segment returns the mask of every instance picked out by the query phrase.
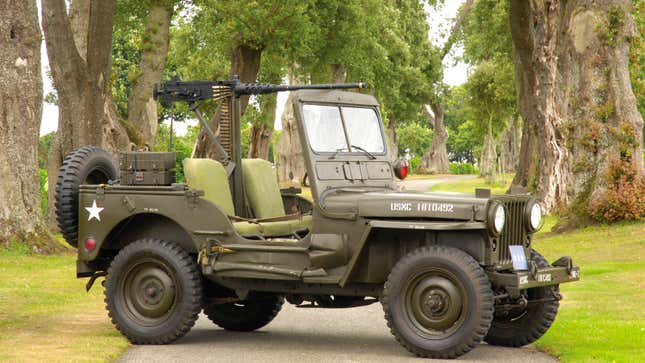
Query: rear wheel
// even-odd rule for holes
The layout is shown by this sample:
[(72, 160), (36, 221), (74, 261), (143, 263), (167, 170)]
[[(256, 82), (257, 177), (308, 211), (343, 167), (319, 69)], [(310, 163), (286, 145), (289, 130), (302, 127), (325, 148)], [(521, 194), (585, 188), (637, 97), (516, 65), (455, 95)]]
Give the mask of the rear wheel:
[(272, 321), (277, 315), (281, 309), (285, 299), (279, 295), (268, 293), (250, 293), (247, 299), (237, 302), (217, 303), (217, 299), (208, 299), (205, 301), (204, 312), (211, 321), (217, 325), (227, 330), (245, 332), (253, 331), (262, 328)]
[(167, 344), (185, 335), (193, 326), (200, 310), (202, 297), (201, 276), (195, 261), (188, 253), (175, 243), (151, 239), (143, 239), (130, 244), (120, 251), (111, 264), (105, 281), (105, 299), (109, 315), (117, 329), (134, 344)]
[(386, 282), (382, 298), (385, 316), (392, 333), (401, 344), (411, 352), (421, 357), (444, 358), (454, 358), (466, 353), (482, 340), (489, 328), (493, 313), (493, 295), (486, 274), (472, 257), (457, 249), (439, 246), (421, 248), (403, 257), (393, 268)]
[(83, 184), (103, 184), (109, 181), (118, 179), (118, 171), (109, 153), (101, 148), (90, 146), (84, 146), (72, 152), (66, 156), (59, 170), (56, 186), (55, 201), (57, 223), (62, 235), (71, 246), (77, 247), (78, 241), (78, 200), (79, 186)]
[[(491, 327), (485, 339), (486, 342), (492, 345), (515, 347), (523, 346), (531, 343), (535, 341), (545, 334), (552, 324), (556, 317), (559, 306), (559, 302), (556, 295), (559, 294), (559, 286), (555, 285), (528, 289), (526, 291), (526, 298), (529, 302), (526, 307), (513, 309), (509, 311), (500, 311), (495, 314)], [(531, 250), (531, 258), (539, 268), (544, 268), (549, 267), (548, 261), (536, 251)], [(537, 300), (542, 301), (530, 303)]]

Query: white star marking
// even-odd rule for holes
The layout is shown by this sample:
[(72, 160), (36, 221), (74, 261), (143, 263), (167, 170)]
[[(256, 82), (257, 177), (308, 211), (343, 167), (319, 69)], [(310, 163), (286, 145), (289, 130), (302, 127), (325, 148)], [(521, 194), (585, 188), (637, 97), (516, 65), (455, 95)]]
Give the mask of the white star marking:
[(99, 222), (100, 220), (100, 215), (99, 213), (105, 208), (99, 207), (97, 207), (96, 203), (95, 199), (91, 207), (85, 207), (85, 208), (89, 213), (88, 221), (92, 220), (92, 218), (96, 218)]

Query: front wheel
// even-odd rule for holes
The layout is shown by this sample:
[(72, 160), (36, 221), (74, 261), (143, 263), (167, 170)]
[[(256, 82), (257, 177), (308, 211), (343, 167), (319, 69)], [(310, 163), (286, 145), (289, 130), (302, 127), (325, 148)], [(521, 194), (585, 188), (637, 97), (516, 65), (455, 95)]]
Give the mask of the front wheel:
[(200, 310), (202, 297), (201, 276), (194, 258), (175, 243), (151, 239), (144, 239), (132, 243), (121, 250), (110, 265), (105, 284), (105, 299), (110, 318), (118, 330), (134, 344), (167, 344), (185, 335), (193, 326)]
[[(485, 339), (486, 342), (493, 345), (512, 347), (520, 347), (531, 343), (535, 341), (545, 334), (552, 324), (555, 319), (559, 307), (559, 303), (557, 295), (559, 294), (559, 285), (532, 288), (526, 290), (525, 296), (528, 301), (528, 305), (524, 308), (516, 308), (509, 311), (501, 311), (496, 313), (490, 329)], [(544, 268), (549, 267), (548, 261), (536, 251), (531, 250), (531, 258), (539, 268)]]
[(393, 268), (386, 282), (381, 300), (387, 321), (392, 333), (405, 348), (420, 357), (443, 358), (455, 358), (464, 354), (473, 349), (486, 335), (493, 316), (493, 295), (488, 278), (477, 262), (470, 256), (458, 249), (439, 246), (432, 246), (418, 249), (403, 257)]

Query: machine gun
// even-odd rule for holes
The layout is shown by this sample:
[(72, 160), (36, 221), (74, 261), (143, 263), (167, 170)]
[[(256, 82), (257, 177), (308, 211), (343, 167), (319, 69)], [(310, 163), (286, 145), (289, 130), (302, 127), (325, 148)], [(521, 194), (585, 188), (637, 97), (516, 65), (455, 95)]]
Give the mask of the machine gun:
[[(236, 75), (232, 80), (206, 81), (183, 81), (176, 79), (154, 85), (153, 94), (154, 99), (159, 100), (164, 104), (170, 104), (176, 102), (186, 102), (194, 113), (217, 150), (221, 161), (232, 179), (232, 189), (237, 215), (245, 216), (243, 201), (244, 197), (241, 170), (235, 167), (241, 163), (241, 146), (240, 123), (241, 113), (240, 96), (265, 94), (279, 92), (309, 89), (315, 90), (354, 89), (367, 88), (367, 83), (291, 85), (281, 85), (257, 83), (242, 83)], [(198, 109), (198, 102), (212, 99), (218, 101), (215, 120), (219, 120), (219, 124), (214, 125), (213, 129), (219, 129), (219, 136), (215, 134)]]
[(311, 89), (323, 90), (328, 89), (356, 89), (367, 88), (367, 84), (361, 82), (345, 84), (321, 84), (299, 85), (281, 85), (257, 83), (241, 83), (238, 77), (231, 80), (207, 81), (189, 81), (173, 80), (164, 82), (160, 85), (154, 84), (153, 97), (165, 103), (174, 102), (184, 102), (191, 103), (203, 100), (213, 99), (218, 100), (233, 96), (237, 98), (244, 95), (255, 95), (272, 93), (284, 91)]

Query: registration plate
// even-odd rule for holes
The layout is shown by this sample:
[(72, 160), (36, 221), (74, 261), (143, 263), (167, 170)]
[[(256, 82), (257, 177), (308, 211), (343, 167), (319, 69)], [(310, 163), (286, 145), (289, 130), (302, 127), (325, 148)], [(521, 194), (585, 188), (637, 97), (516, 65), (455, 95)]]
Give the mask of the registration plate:
[(510, 245), (509, 248), (512, 260), (513, 268), (515, 271), (519, 271), (528, 270), (528, 265), (524, 251), (523, 246), (519, 245)]

